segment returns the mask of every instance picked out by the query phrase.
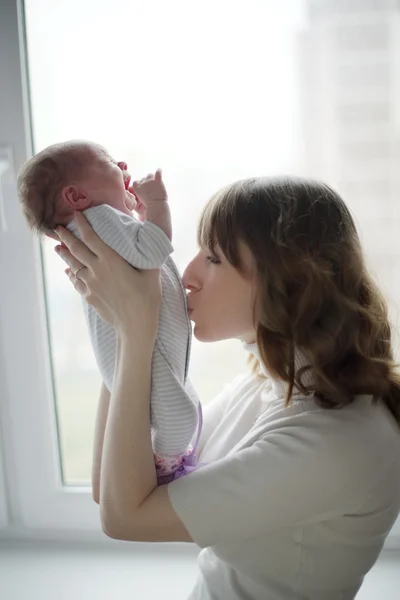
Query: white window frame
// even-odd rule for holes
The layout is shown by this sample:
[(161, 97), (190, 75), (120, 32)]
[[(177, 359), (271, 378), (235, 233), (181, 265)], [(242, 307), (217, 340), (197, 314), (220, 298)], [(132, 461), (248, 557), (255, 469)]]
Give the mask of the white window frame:
[[(21, 0), (2, 0), (0, 7), (0, 79), (2, 91), (0, 97), (0, 148), (9, 148), (12, 159), (8, 176), (2, 178), (7, 231), (0, 231), (0, 287), (7, 292), (0, 293), (0, 537), (71, 539), (92, 539), (109, 543), (101, 530), (98, 507), (92, 499), (90, 487), (63, 486), (61, 476), (56, 415), (50, 361), (40, 243), (29, 232), (18, 205), (15, 183), (15, 173), (32, 152), (32, 146), (23, 5)], [(400, 519), (385, 544), (389, 548), (400, 548)]]
[(8, 231), (0, 231), (0, 274), (1, 288), (7, 292), (0, 293), (0, 413), (1, 421), (0, 440), (4, 453), (3, 461), (4, 473), (0, 472), (0, 537), (86, 537), (92, 539), (105, 539), (100, 524), (98, 507), (92, 499), (90, 487), (64, 487), (61, 478), (57, 426), (50, 364), (40, 243), (32, 236), (24, 222), (18, 203), (14, 176), (22, 164), (32, 153), (32, 147), (23, 6), (21, 0), (3, 0), (0, 6), (0, 78), (2, 91), (0, 97), (0, 148), (10, 148), (13, 162), (7, 175), (2, 178), (4, 210)]
[[(9, 525), (9, 520), (8, 503), (6, 491), (6, 481), (4, 463), (4, 453), (0, 444), (0, 532), (7, 529)], [(0, 442), (2, 438), (0, 434)]]

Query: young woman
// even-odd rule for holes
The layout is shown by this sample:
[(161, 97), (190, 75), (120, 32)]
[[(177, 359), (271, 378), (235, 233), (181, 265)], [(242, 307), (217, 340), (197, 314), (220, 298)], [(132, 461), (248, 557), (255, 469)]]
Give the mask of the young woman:
[[(62, 227), (56, 230), (65, 247), (57, 246), (74, 287), (115, 327), (119, 341), (114, 391), (110, 399), (103, 391), (97, 431), (105, 430), (100, 473), (94, 480), (105, 534), (122, 540), (195, 542), (203, 549), (199, 556), (199, 576), (190, 600), (349, 600), (355, 597), (364, 577), (375, 562), (400, 509), (400, 379), (394, 363), (386, 304), (368, 272), (354, 222), (343, 200), (328, 186), (312, 180), (285, 177), (247, 179), (225, 187), (210, 200), (203, 211), (198, 230), (199, 251), (183, 273), (195, 338), (205, 342), (237, 337), (254, 358), (253, 371), (239, 376), (204, 408), (204, 424), (199, 447), (199, 460), (206, 465), (165, 486), (157, 487), (150, 435), (149, 407), (151, 358), (156, 335), (160, 294), (159, 271), (137, 272), (99, 240), (82, 215), (76, 215), (84, 244)], [(101, 453), (102, 436), (97, 441)]]

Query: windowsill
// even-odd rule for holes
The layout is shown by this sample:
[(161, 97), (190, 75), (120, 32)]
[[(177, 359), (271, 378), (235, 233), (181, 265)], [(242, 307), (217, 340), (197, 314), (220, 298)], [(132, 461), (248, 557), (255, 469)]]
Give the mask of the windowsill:
[[(112, 541), (104, 546), (89, 543), (22, 541), (0, 540), (0, 597), (5, 599), (32, 600), (69, 600), (73, 599), (98, 600), (144, 598), (151, 600), (186, 600), (196, 580), (198, 547), (193, 544), (161, 544), (145, 545)], [(400, 587), (400, 551), (384, 551), (375, 566), (367, 576), (356, 600), (375, 600), (380, 597), (389, 600), (397, 600)]]

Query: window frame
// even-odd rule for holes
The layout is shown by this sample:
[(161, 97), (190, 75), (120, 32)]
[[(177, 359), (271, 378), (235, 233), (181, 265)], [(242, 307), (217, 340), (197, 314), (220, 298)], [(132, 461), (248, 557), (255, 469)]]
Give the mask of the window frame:
[[(16, 173), (25, 160), (32, 154), (32, 144), (23, 3), (19, 0), (5, 0), (0, 6), (0, 55), (8, 58), (0, 63), (0, 80), (4, 83), (0, 103), (0, 130), (3, 134), (0, 144), (11, 148), (13, 166), (9, 185), (2, 179), (5, 213), (8, 230), (0, 232), (0, 278), (7, 293), (1, 296), (0, 313), (0, 371), (3, 375), (0, 381), (0, 415), (1, 419), (0, 444), (4, 450), (2, 479), (0, 505), (1, 537), (42, 537), (46, 531), (46, 537), (103, 538), (97, 506), (92, 499), (90, 487), (67, 487), (62, 484), (58, 442), (56, 409), (53, 397), (53, 388), (48, 339), (41, 248), (39, 240), (31, 235), (23, 219), (18, 203), (15, 182)], [(20, 364), (24, 364), (24, 377), (20, 373)]]
[[(0, 532), (7, 529), (9, 525), (9, 520), (8, 501), (6, 493), (6, 483), (4, 459), (4, 453), (0, 443)], [(2, 439), (0, 435), (0, 441)]]
[[(3, 184), (8, 231), (0, 233), (0, 280), (7, 291), (0, 298), (0, 537), (68, 539), (91, 539), (112, 544), (101, 531), (98, 506), (93, 501), (90, 487), (62, 485), (57, 426), (57, 420), (50, 359), (40, 241), (31, 235), (23, 219), (18, 203), (15, 185), (15, 174), (32, 152), (32, 143), (23, 0), (3, 0), (0, 7), (0, 56), (7, 57), (6, 61), (0, 61), (0, 79), (3, 83), (4, 92), (0, 98), (0, 131), (4, 132), (0, 144), (12, 148), (13, 172), (12, 184)], [(388, 548), (400, 548), (400, 523), (399, 519), (386, 543)], [(21, 378), (21, 363), (25, 372)], [(19, 317), (10, 319), (8, 315)]]

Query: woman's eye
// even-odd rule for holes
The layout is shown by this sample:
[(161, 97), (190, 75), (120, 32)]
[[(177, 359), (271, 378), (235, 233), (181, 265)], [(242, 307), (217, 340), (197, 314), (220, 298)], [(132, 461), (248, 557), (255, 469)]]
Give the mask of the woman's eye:
[(206, 260), (211, 263), (214, 264), (220, 264), (220, 262), (216, 257), (210, 256), (206, 256)]

